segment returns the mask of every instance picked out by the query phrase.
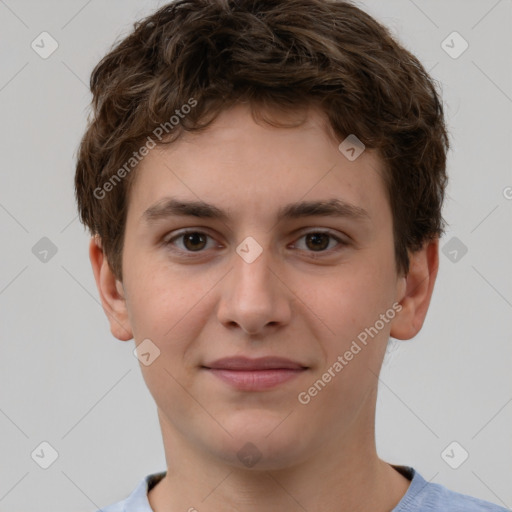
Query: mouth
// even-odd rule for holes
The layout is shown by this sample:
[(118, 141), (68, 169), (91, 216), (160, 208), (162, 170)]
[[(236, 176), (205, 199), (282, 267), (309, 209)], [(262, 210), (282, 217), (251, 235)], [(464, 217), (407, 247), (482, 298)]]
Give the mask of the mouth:
[(295, 378), (306, 371), (309, 368), (294, 361), (288, 359), (276, 357), (265, 357), (256, 359), (252, 359), (243, 357), (233, 357), (220, 359), (204, 365), (202, 368), (225, 383), (240, 390), (249, 391), (261, 391), (273, 388), (281, 384), (283, 384)]

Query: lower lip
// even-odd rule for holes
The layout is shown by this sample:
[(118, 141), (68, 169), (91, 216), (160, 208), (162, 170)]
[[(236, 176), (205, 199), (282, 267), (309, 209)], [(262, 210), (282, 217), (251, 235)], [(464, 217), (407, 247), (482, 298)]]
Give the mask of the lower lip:
[(257, 370), (237, 370), (215, 369), (208, 368), (208, 371), (225, 382), (241, 390), (254, 391), (270, 389), (293, 379), (302, 373), (305, 369), (279, 369)]

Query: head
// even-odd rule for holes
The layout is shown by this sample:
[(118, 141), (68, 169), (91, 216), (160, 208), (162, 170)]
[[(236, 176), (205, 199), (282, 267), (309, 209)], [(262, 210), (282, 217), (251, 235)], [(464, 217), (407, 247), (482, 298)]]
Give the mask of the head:
[[(362, 425), (371, 429), (378, 375), (389, 336), (407, 340), (415, 335), (423, 324), (436, 278), (448, 139), (436, 86), (417, 59), (392, 38), (387, 29), (349, 2), (317, 0), (266, 1), (262, 0), (178, 0), (145, 19), (98, 64), (92, 73), (93, 112), (79, 151), (75, 184), (81, 219), (94, 236), (89, 250), (100, 295), (114, 335), (121, 340), (150, 341), (161, 353), (150, 365), (140, 365), (167, 431), (205, 452), (241, 465), (235, 454), (247, 441), (255, 444), (263, 455), (260, 467), (277, 467), (307, 458), (336, 433), (356, 439)], [(256, 392), (229, 385), (211, 370), (212, 363), (227, 356), (290, 357), (304, 369), (279, 386)], [(356, 158), (346, 150), (356, 139)], [(281, 426), (285, 410), (294, 412)]]

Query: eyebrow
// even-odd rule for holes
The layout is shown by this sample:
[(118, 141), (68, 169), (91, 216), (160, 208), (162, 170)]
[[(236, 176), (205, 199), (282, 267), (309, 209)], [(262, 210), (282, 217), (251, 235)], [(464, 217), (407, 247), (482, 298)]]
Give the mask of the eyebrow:
[[(329, 199), (331, 200), (309, 201), (305, 201), (289, 204), (279, 209), (277, 217), (278, 221), (314, 216), (341, 217), (357, 220), (371, 219), (368, 212), (362, 208), (351, 204), (339, 199)], [(142, 215), (142, 219), (148, 222), (165, 219), (176, 216), (187, 216), (220, 220), (226, 222), (229, 220), (229, 216), (226, 212), (211, 204), (201, 201), (185, 201), (172, 198), (165, 198), (147, 209)]]

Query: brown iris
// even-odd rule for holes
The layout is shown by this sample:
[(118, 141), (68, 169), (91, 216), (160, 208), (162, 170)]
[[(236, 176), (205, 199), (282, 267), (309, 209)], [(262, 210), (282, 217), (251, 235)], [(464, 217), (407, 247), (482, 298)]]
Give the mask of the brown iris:
[(195, 251), (203, 249), (206, 243), (206, 235), (199, 233), (188, 233), (183, 235), (184, 245), (187, 249), (191, 251)]
[[(308, 248), (316, 250), (317, 249), (323, 250), (328, 247), (329, 243), (329, 235), (324, 233), (314, 233), (306, 235), (306, 245), (308, 245)], [(308, 242), (313, 242), (311, 247)]]

